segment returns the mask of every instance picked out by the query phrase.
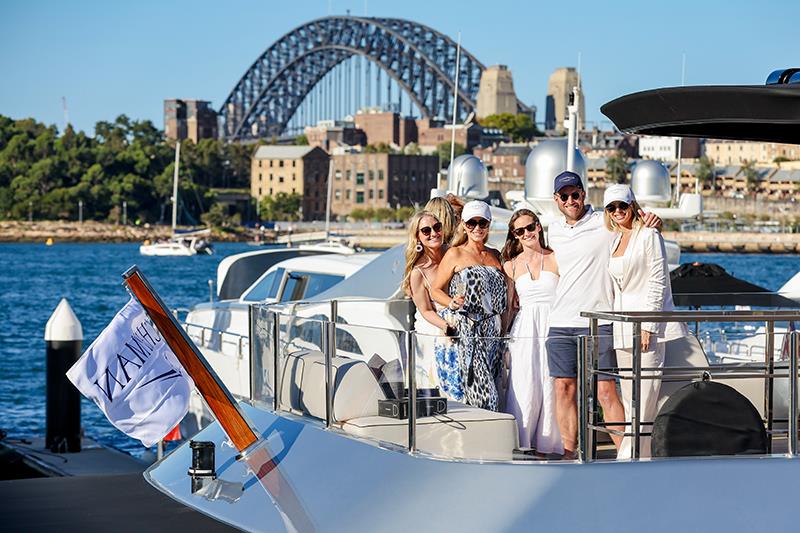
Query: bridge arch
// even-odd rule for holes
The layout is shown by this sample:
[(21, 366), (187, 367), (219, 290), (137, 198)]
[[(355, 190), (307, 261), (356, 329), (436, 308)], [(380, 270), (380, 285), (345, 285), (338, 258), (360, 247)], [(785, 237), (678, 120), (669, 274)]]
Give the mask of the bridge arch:
[[(220, 109), (223, 135), (228, 140), (281, 135), (305, 98), (332, 69), (355, 56), (362, 56), (385, 72), (410, 99), (424, 117), (452, 118), (452, 103), (457, 45), (452, 39), (424, 25), (402, 19), (334, 16), (314, 20), (297, 27), (282, 37), (261, 54), (235, 85)], [(458, 113), (460, 120), (475, 109), (481, 74), (485, 67), (471, 54), (462, 48), (459, 68)], [(527, 106), (518, 101), (519, 111), (528, 111)]]

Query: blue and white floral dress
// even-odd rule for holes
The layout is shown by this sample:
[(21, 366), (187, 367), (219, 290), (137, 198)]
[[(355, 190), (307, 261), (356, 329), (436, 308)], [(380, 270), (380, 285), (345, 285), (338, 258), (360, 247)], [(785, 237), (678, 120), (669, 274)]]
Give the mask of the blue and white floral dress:
[[(417, 309), (415, 317), (415, 330), (417, 334), (417, 386), (438, 386), (442, 394), (453, 400), (460, 401), (464, 396), (458, 359), (458, 350), (454, 342), (447, 338), (443, 337), (440, 329), (426, 321)], [(450, 322), (454, 319), (448, 317), (452, 312), (447, 308), (439, 305), (431, 299), (431, 304), (440, 316), (446, 321)], [(424, 272), (420, 269), (430, 299), (431, 286)], [(431, 354), (433, 360), (428, 363)]]

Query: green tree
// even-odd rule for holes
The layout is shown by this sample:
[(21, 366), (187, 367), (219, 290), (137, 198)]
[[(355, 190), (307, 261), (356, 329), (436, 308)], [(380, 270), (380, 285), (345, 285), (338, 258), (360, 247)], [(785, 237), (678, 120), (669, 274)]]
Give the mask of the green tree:
[(353, 208), (348, 215), (348, 219), (355, 221), (362, 221), (367, 220), (367, 213), (365, 209), (361, 208)]
[(226, 230), (233, 229), (241, 224), (241, 217), (239, 213), (232, 215), (228, 215), (223, 204), (218, 203), (214, 203), (207, 212), (202, 215), (201, 219), (204, 224), (210, 227)]
[(381, 142), (376, 144), (369, 144), (364, 147), (364, 153), (387, 153), (394, 154), (398, 151), (388, 144), (384, 142)]
[(696, 177), (702, 186), (713, 186), (715, 179), (715, 167), (713, 161), (703, 155), (699, 160), (698, 168)]
[(403, 148), (403, 153), (407, 155), (420, 155), (421, 151), (417, 143), (412, 142), (408, 144)]
[(300, 210), (302, 203), (302, 195), (295, 193), (278, 192), (275, 196), (269, 196), (264, 198), (261, 203), (260, 210), (262, 219), (269, 221), (299, 220), (300, 216)]
[(400, 207), (395, 210), (395, 221), (407, 223), (416, 210), (412, 207), (408, 206), (403, 206), (405, 207)]
[(609, 157), (606, 162), (606, 182), (624, 184), (627, 180), (627, 160), (625, 152), (619, 150), (613, 156)]
[(758, 187), (760, 179), (759, 174), (755, 167), (755, 161), (745, 161), (741, 168), (741, 171), (745, 179), (748, 191), (753, 193), (757, 192)]
[(307, 137), (305, 134), (301, 134), (295, 137), (294, 145), (309, 145), (309, 142)]
[[(449, 166), (450, 162), (451, 143), (448, 141), (437, 145), (437, 153), (440, 163), (440, 168), (445, 168)], [(465, 147), (459, 143), (455, 143), (454, 158), (467, 152)]]
[(515, 142), (525, 142), (540, 134), (530, 116), (526, 114), (520, 114), (503, 113), (492, 115), (479, 119), (480, 126), (500, 129)]
[(375, 218), (380, 221), (387, 222), (393, 220), (395, 214), (395, 210), (390, 208), (382, 207), (384, 208), (377, 208), (375, 211)]

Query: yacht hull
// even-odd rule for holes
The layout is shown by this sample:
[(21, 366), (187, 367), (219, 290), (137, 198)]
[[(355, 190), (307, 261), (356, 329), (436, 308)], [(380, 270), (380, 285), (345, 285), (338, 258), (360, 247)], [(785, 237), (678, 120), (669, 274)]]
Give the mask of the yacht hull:
[(318, 421), (277, 414), (245, 403), (241, 405), (262, 438), (264, 453), (253, 452), (248, 456), (260, 479), (250, 473), (244, 461), (235, 461), (235, 453), (216, 422), (193, 438), (216, 443), (217, 480), (199, 494), (192, 494), (187, 470), (191, 462), (191, 451), (186, 443), (148, 470), (145, 477), (157, 488), (186, 505), (226, 523), (250, 531), (408, 531), (423, 528), (432, 531), (666, 531), (788, 531), (797, 528), (793, 515), (796, 481), (800, 475), (800, 460), (783, 456), (656, 460), (633, 463), (518, 462), (512, 463), (454, 461), (412, 454), (391, 446), (349, 437), (323, 427)]

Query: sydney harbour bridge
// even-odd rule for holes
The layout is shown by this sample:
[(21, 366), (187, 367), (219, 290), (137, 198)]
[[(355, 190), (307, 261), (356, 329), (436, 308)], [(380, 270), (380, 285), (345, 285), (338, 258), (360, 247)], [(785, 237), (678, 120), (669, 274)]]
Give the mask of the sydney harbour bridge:
[[(344, 16), (332, 16), (308, 22), (287, 33), (263, 52), (235, 85), (219, 111), (222, 122), (222, 136), (228, 140), (235, 140), (292, 135), (302, 132), (303, 127), (325, 119), (340, 119), (363, 108), (378, 108), (418, 117), (452, 121), (454, 87), (458, 78), (456, 119), (460, 121), (475, 109), (483, 64), (462, 47), (456, 76), (457, 43), (449, 37), (425, 25), (403, 19)], [(528, 112), (529, 108), (518, 100), (518, 112)]]

